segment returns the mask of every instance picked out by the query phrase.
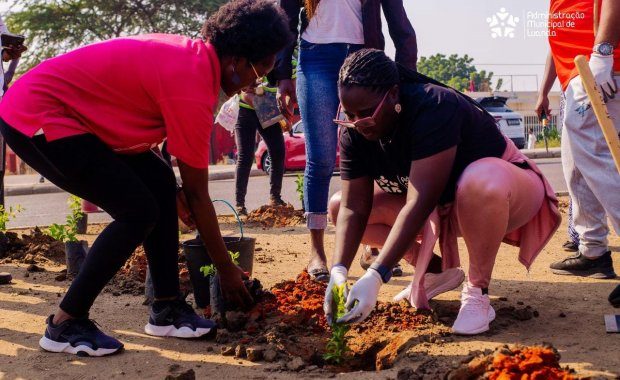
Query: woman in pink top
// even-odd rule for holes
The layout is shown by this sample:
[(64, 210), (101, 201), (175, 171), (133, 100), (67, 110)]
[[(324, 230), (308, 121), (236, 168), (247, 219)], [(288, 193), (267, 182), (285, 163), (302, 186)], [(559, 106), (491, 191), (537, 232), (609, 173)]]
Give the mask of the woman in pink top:
[(111, 40), (84, 47), (44, 62), (23, 76), (8, 92), (0, 108), (0, 129), (10, 147), (29, 165), (58, 186), (98, 205), (115, 219), (98, 237), (56, 313), (47, 319), (47, 329), (39, 344), (48, 351), (101, 356), (122, 350), (122, 343), (100, 331), (87, 315), (98, 294), (140, 244), (144, 245), (154, 285), (155, 299), (145, 331), (151, 335), (193, 338), (214, 332), (214, 323), (201, 318), (179, 296), (177, 253), (178, 249), (177, 186), (174, 172), (153, 150), (166, 138), (168, 151), (178, 159), (184, 192), (191, 214), (220, 275), (224, 296), (229, 302), (242, 305), (253, 302), (242, 282), (243, 271), (233, 264), (224, 245), (208, 190), (209, 141), (220, 90), (231, 96), (272, 70), (276, 55), (291, 39), (285, 15), (271, 0), (235, 0), (226, 4), (205, 22), (200, 40), (173, 35), (148, 35)]

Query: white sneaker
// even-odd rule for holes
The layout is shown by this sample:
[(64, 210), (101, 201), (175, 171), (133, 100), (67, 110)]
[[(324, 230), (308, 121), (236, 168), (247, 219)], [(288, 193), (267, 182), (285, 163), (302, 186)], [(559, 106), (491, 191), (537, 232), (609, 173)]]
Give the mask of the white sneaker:
[(494, 310), (490, 304), (490, 300), (487, 294), (482, 294), (482, 289), (464, 284), (461, 298), (461, 306), (457, 317), (452, 327), (453, 333), (463, 335), (474, 335), (488, 331), (490, 322), (494, 320), (496, 315)]
[[(430, 300), (438, 295), (454, 289), (456, 288), (464, 281), (465, 275), (462, 269), (458, 268), (450, 268), (438, 274), (428, 273), (424, 275), (424, 284), (427, 297)], [(411, 283), (405, 289), (396, 295), (393, 299), (396, 303), (404, 299), (408, 299), (411, 291)], [(411, 305), (415, 307), (417, 305)]]

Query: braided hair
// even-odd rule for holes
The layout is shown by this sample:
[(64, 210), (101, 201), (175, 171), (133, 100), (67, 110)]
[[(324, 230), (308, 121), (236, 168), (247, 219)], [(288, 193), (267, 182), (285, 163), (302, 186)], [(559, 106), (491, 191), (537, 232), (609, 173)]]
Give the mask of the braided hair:
[(393, 86), (400, 82), (400, 77), (398, 65), (381, 50), (373, 49), (361, 49), (348, 57), (344, 62), (339, 74), (339, 79), (338, 83), (340, 87), (354, 86), (360, 86), (368, 88), (375, 92), (382, 93), (388, 90)]

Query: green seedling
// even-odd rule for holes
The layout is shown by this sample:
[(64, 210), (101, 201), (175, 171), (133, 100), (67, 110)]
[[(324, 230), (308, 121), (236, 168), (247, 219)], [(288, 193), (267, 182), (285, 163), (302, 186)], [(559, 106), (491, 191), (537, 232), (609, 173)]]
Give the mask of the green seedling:
[[(217, 271), (214, 265), (210, 264), (211, 265), (203, 266), (200, 268), (200, 272), (206, 277), (215, 275)], [(232, 261), (235, 265), (239, 264), (238, 260), (240, 256), (240, 252), (236, 252), (228, 251)]]
[[(349, 324), (334, 322), (331, 327), (332, 331), (332, 335), (326, 346), (326, 352), (323, 357), (327, 361), (337, 365), (341, 364), (345, 360), (345, 356), (349, 349), (347, 345), (347, 339), (346, 335), (350, 328)], [(346, 284), (332, 287), (332, 306), (335, 311), (334, 321), (340, 318), (346, 314), (344, 291)]]
[(21, 205), (17, 205), (14, 209), (11, 205), (7, 211), (2, 204), (1, 206), (0, 204), (0, 231), (2, 232), (6, 231), (8, 222), (16, 217), (16, 215), (24, 210), (24, 209)]

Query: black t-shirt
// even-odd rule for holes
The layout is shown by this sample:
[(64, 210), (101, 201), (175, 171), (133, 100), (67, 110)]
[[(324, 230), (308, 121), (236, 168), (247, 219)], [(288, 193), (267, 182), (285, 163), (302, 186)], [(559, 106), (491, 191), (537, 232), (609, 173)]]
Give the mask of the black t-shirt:
[(369, 176), (373, 178), (384, 191), (392, 193), (407, 193), (408, 177), (412, 162), (434, 155), (452, 147), (457, 146), (455, 159), (447, 185), (440, 198), (440, 204), (448, 203), (454, 200), (456, 184), (463, 171), (470, 163), (485, 157), (501, 157), (506, 149), (506, 142), (492, 117), (455, 90), (428, 83), (400, 83), (400, 101), (403, 109), (399, 117), (399, 124), (391, 138), (375, 142), (369, 141), (353, 129), (343, 128), (340, 135), (340, 147), (341, 151), (340, 168), (342, 179), (347, 180)]

